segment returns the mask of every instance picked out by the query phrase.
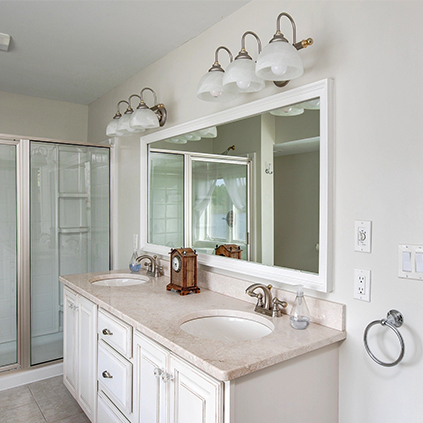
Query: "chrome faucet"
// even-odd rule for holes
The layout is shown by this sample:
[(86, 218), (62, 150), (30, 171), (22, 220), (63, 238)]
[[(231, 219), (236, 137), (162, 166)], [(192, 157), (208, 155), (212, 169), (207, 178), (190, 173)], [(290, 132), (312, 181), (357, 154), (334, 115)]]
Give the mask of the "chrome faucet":
[[(263, 314), (274, 317), (281, 317), (282, 313), (282, 308), (285, 308), (288, 304), (284, 301), (280, 301), (277, 297), (273, 297), (271, 292), (272, 284), (267, 286), (259, 283), (256, 283), (249, 286), (246, 290), (246, 292), (249, 296), (257, 298), (257, 303), (255, 308), (255, 312)], [(255, 292), (259, 287), (262, 291), (262, 293)]]
[(150, 261), (147, 265), (146, 263), (147, 269), (146, 275), (154, 277), (158, 277), (163, 275), (163, 270), (162, 266), (159, 265), (157, 255), (151, 256), (145, 254), (137, 257), (136, 260), (139, 263), (146, 259)]

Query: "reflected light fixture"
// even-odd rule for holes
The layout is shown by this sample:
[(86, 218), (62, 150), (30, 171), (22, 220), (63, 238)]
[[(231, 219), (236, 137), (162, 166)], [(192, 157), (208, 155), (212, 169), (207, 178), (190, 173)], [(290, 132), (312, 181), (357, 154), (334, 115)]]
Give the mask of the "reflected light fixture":
[[(298, 51), (313, 44), (313, 39), (309, 38), (296, 42), (296, 25), (292, 17), (287, 12), (283, 12), (278, 15), (276, 23), (277, 27), (276, 32), (266, 47), (262, 50), (260, 38), (253, 31), (248, 31), (243, 34), (241, 41), (241, 50), (233, 61), (229, 50), (222, 46), (217, 49), (215, 55), (215, 62), (208, 72), (200, 81), (197, 92), (197, 97), (206, 101), (222, 102), (232, 100), (236, 94), (241, 93), (257, 92), (265, 87), (265, 81), (273, 81), (276, 86), (283, 87), (287, 85), (289, 81), (302, 75), (304, 71), (302, 60)], [(245, 37), (250, 34), (256, 38), (258, 46), (258, 55), (256, 64), (245, 49)], [(288, 18), (291, 24), (293, 33), (293, 41), (291, 45), (280, 30), (282, 16)], [(220, 49), (225, 49), (230, 55), (230, 63), (225, 73), (219, 63), (217, 56)]]
[(223, 77), (223, 90), (234, 93), (244, 93), (257, 92), (261, 90), (265, 87), (265, 81), (256, 75), (255, 70), (255, 63), (246, 50), (245, 41), (247, 35), (251, 35), (255, 37), (258, 45), (258, 52), (260, 55), (262, 47), (260, 38), (252, 31), (247, 31), (242, 35), (241, 42), (241, 49), (234, 61), (230, 63)]
[(288, 106), (273, 110), (272, 109), (269, 113), (272, 115), (277, 116), (296, 116), (300, 115), (304, 113), (304, 109), (303, 106), (299, 107), (299, 105), (295, 105), (293, 106)]
[[(258, 58), (256, 66), (256, 74), (265, 80), (274, 81), (277, 86), (282, 87), (286, 85), (289, 81), (302, 75), (304, 71), (302, 60), (297, 50), (305, 48), (313, 44), (313, 38), (308, 38), (297, 43), (296, 38), (296, 25), (292, 17), (287, 12), (281, 12), (277, 18), (277, 30), (273, 37), (261, 53)], [(282, 17), (288, 18), (291, 24), (293, 33), (293, 44), (289, 43), (282, 33), (280, 27), (280, 22)]]
[[(133, 94), (129, 97), (128, 101), (124, 100), (119, 101), (117, 105), (117, 111), (113, 118), (109, 123), (106, 129), (106, 135), (109, 137), (134, 135), (134, 134), (143, 132), (148, 129), (158, 128), (165, 125), (167, 118), (167, 111), (163, 103), (158, 103), (155, 91), (147, 87), (142, 90), (139, 96), (138, 94)], [(154, 96), (154, 106), (150, 108), (148, 107), (143, 98), (143, 93), (148, 90), (152, 92)], [(131, 100), (135, 97), (140, 100), (135, 112), (131, 105)], [(120, 113), (119, 106), (123, 103), (127, 104), (127, 108), (123, 115)]]
[(215, 62), (206, 74), (200, 80), (197, 90), (197, 97), (204, 101), (217, 102), (223, 102), (232, 100), (235, 98), (235, 94), (227, 92), (223, 89), (222, 82), (225, 72), (218, 60), (218, 54), (221, 49), (227, 52), (230, 60), (230, 65), (233, 61), (233, 56), (229, 49), (224, 46), (219, 46), (215, 52)]

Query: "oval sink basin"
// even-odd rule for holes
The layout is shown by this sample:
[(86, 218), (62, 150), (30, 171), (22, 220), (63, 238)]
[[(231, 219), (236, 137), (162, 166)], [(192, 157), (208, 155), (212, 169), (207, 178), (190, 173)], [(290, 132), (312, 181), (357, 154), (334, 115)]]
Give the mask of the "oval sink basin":
[(92, 278), (90, 281), (93, 285), (101, 286), (114, 287), (121, 287), (137, 285), (143, 284), (149, 281), (149, 277), (142, 275), (138, 275), (124, 274), (120, 275), (114, 274), (115, 275), (103, 275)]
[(200, 338), (212, 340), (227, 341), (242, 341), (258, 339), (268, 335), (274, 330), (274, 325), (269, 321), (263, 317), (253, 315), (249, 313), (223, 310), (216, 310), (206, 313), (198, 313), (198, 316), (192, 316), (186, 317), (180, 324), (180, 328), (187, 333)]

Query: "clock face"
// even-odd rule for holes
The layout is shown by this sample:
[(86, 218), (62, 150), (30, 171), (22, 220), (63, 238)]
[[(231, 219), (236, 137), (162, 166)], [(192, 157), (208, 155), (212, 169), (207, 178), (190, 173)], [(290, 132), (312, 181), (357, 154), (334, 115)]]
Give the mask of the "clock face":
[(181, 258), (178, 256), (174, 256), (172, 260), (172, 267), (175, 272), (179, 272), (181, 269)]

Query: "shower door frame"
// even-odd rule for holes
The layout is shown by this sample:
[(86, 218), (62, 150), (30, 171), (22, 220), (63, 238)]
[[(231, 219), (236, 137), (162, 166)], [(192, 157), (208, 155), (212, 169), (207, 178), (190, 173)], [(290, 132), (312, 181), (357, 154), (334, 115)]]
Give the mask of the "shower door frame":
[(116, 183), (113, 170), (115, 165), (114, 140), (110, 140), (109, 145), (44, 139), (36, 137), (27, 138), (13, 137), (0, 134), (0, 144), (16, 145), (16, 161), (17, 203), (17, 363), (0, 367), (0, 375), (10, 370), (33, 369), (43, 367), (64, 361), (59, 359), (39, 364), (31, 365), (31, 235), (31, 212), (30, 150), (31, 142), (38, 142), (77, 146), (104, 148), (109, 148), (109, 268), (113, 267), (113, 249), (114, 229), (113, 218), (115, 206)]

